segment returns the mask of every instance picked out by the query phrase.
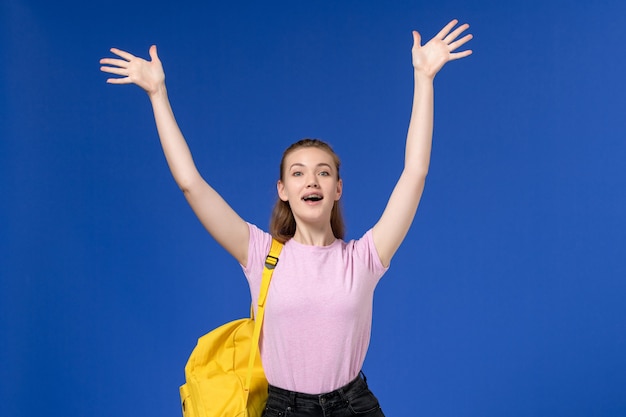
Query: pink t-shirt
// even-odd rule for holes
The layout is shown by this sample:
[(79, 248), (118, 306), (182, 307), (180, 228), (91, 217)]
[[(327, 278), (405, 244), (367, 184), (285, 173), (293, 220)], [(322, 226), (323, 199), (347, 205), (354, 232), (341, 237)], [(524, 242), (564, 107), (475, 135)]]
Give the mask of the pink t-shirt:
[[(361, 239), (348, 242), (338, 240), (326, 247), (303, 245), (292, 239), (285, 244), (270, 284), (260, 345), (261, 356), (266, 376), (270, 384), (288, 390), (311, 394), (319, 394), (332, 391), (345, 385), (355, 378), (361, 369), (369, 345), (372, 319), (373, 293), (378, 282), (387, 269), (382, 264), (375, 249), (371, 229)], [(263, 265), (271, 244), (271, 235), (250, 224), (250, 238), (247, 267), (243, 269), (249, 283), (255, 307), (261, 283)]]

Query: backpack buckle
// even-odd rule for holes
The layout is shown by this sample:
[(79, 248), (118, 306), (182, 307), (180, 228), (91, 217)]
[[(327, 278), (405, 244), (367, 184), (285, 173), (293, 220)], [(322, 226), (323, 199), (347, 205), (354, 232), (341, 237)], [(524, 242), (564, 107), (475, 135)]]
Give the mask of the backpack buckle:
[(265, 263), (265, 267), (270, 270), (274, 269), (275, 268), (277, 264), (279, 259), (276, 257), (269, 255), (266, 258)]

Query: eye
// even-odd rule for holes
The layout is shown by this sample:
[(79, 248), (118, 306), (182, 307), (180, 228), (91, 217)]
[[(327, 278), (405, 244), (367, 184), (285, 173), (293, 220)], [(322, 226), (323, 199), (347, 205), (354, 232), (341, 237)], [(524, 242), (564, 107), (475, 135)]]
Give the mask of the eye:
[(292, 171), (292, 176), (301, 176), (302, 174), (302, 172), (300, 171), (294, 171), (293, 173)]
[(322, 171), (318, 174), (321, 176), (328, 176), (331, 174), (327, 171)]

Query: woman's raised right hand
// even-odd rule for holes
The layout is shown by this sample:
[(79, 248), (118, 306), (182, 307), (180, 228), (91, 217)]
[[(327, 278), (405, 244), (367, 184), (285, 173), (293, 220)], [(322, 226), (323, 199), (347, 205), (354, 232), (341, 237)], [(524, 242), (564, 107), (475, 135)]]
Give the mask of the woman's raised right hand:
[(113, 58), (104, 58), (100, 60), (101, 67), (101, 71), (120, 76), (107, 79), (107, 83), (114, 84), (129, 84), (133, 83), (139, 86), (151, 96), (161, 90), (164, 85), (165, 76), (161, 62), (157, 54), (157, 50), (156, 45), (152, 45), (149, 50), (151, 61), (148, 61), (116, 48), (111, 48), (109, 51), (123, 59)]

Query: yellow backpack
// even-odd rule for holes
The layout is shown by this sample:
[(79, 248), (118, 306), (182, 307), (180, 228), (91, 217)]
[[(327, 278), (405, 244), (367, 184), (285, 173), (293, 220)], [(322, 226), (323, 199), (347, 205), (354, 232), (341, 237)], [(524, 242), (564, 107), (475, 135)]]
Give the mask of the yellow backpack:
[(272, 273), (283, 245), (273, 238), (270, 252), (266, 259), (257, 308), (257, 320), (255, 321), (252, 308), (250, 318), (236, 320), (220, 326), (199, 339), (187, 362), (185, 369), (186, 383), (180, 387), (181, 403), (184, 417), (260, 417), (265, 407), (268, 384), (262, 367), (258, 345), (264, 314), (264, 308)]

